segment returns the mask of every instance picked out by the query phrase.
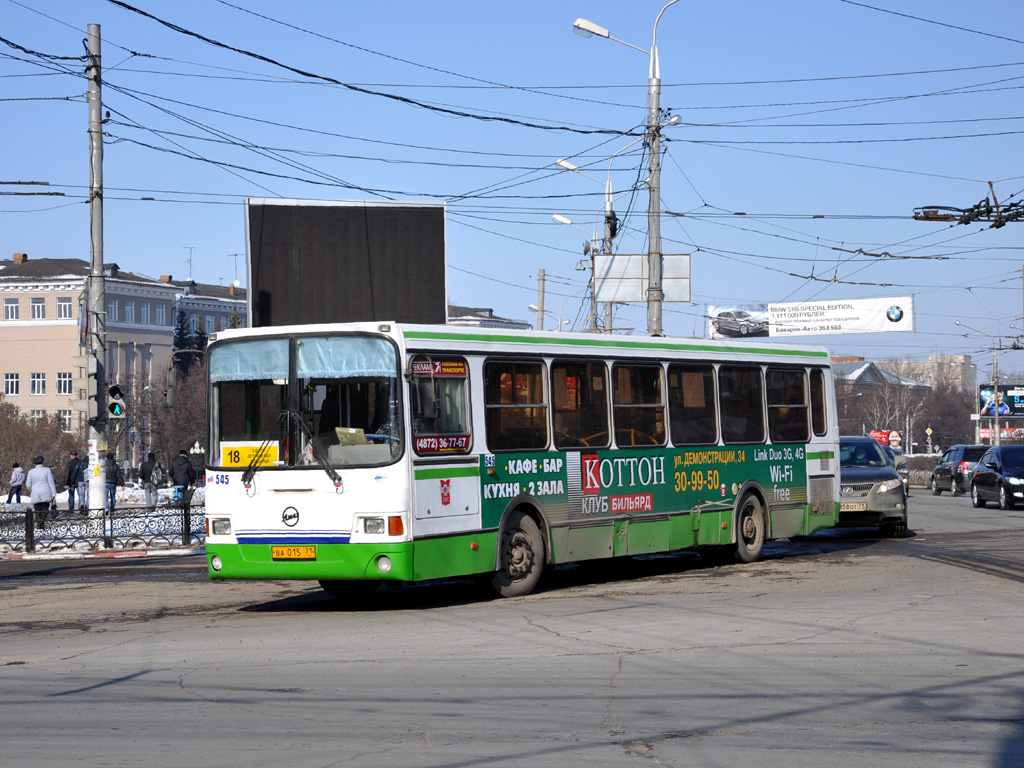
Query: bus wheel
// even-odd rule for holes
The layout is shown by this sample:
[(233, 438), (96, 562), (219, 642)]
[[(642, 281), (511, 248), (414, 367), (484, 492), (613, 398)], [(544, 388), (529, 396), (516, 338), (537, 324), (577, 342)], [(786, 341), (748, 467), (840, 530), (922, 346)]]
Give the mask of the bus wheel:
[(749, 493), (743, 500), (738, 514), (736, 535), (737, 539), (736, 548), (737, 559), (741, 562), (748, 563), (757, 561), (761, 556), (766, 537), (766, 523), (764, 510), (757, 497)]
[(364, 600), (376, 590), (382, 582), (378, 580), (320, 580), (319, 584), (327, 593), (336, 599), (356, 603)]
[(523, 513), (518, 511), (511, 514), (499, 538), (499, 569), (491, 579), (492, 586), (502, 597), (514, 597), (528, 594), (534, 589), (539, 580), (543, 570), (545, 560), (544, 543), (539, 529), (534, 520)]

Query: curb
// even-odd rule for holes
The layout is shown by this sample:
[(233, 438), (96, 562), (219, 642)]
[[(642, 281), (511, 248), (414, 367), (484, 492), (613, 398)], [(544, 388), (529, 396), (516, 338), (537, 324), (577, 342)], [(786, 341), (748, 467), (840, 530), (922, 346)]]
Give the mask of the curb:
[(49, 552), (15, 553), (0, 554), (0, 561), (12, 560), (17, 561), (111, 559), (178, 556), (205, 555), (205, 547), (191, 547), (189, 548), (174, 548), (150, 550), (106, 550), (95, 552)]

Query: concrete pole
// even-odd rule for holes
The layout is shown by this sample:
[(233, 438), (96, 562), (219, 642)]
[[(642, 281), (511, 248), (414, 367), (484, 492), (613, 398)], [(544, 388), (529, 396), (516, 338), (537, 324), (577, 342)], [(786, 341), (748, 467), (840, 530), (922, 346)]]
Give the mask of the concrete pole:
[(89, 329), (89, 354), (97, 360), (97, 418), (91, 422), (89, 440), (89, 516), (98, 525), (102, 519), (105, 502), (105, 486), (104, 467), (100, 465), (98, 451), (104, 441), (106, 424), (106, 385), (105, 282), (103, 267), (103, 191), (102, 168), (103, 153), (101, 81), (101, 48), (100, 25), (89, 23), (87, 41), (88, 60), (87, 64), (89, 125), (90, 177), (90, 275), (88, 295)]
[(545, 287), (545, 269), (538, 269), (538, 309), (537, 313), (538, 317), (537, 326), (538, 331), (544, 331), (544, 309)]
[(991, 445), (997, 446), (1001, 445), (999, 410), (1000, 405), (999, 394), (999, 384), (998, 365), (997, 350), (995, 346), (993, 348), (993, 379), (994, 417), (994, 433)]
[(648, 97), (649, 114), (648, 119), (649, 183), (648, 236), (649, 243), (648, 258), (648, 289), (647, 293), (648, 313), (648, 336), (663, 336), (662, 321), (662, 305), (663, 301), (662, 278), (662, 261), (660, 227), (660, 71), (656, 44), (652, 45)]

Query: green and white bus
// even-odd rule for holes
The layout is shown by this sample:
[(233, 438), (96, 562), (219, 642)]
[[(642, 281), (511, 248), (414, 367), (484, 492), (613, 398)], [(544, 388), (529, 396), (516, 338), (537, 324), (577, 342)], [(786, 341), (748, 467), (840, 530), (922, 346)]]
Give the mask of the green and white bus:
[(552, 564), (700, 548), (749, 562), (759, 559), (767, 539), (805, 535), (836, 524), (838, 512), (838, 425), (828, 351), (775, 344), (375, 323), (228, 330), (212, 335), (208, 350), (209, 426), (206, 479), (207, 557), (212, 579), (316, 579), (332, 596), (362, 596), (384, 581), (407, 582), (485, 574), (504, 597), (527, 594)]

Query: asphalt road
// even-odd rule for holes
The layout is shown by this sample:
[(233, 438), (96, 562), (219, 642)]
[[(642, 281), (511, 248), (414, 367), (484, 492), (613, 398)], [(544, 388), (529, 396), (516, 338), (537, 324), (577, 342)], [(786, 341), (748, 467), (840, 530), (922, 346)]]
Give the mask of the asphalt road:
[(0, 563), (0, 761), (18, 766), (674, 766), (1021, 766), (1024, 754), (1024, 511), (972, 510), (969, 500), (916, 492), (911, 500), (909, 539), (878, 540), (862, 530), (831, 531), (798, 542), (774, 542), (758, 564), (713, 567), (688, 554), (555, 570), (530, 597), (492, 600), (471, 581), (453, 581), (382, 593), (373, 611), (347, 606), (307, 583), (208, 582), (202, 557), (107, 561), (9, 561)]

